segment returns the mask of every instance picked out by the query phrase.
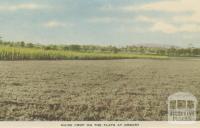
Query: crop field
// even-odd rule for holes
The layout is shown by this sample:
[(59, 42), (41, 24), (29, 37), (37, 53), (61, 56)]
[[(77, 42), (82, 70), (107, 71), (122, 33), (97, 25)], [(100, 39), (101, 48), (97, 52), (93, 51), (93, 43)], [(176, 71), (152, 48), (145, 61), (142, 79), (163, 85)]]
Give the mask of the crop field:
[[(77, 60), (55, 61), (0, 61), (0, 120), (8, 121), (19, 120), (23, 121), (28, 120), (38, 120), (59, 121), (63, 120), (68, 121), (79, 121), (106, 120), (110, 121), (125, 120), (138, 121), (154, 121), (167, 120), (167, 106), (166, 102), (169, 95), (179, 91), (192, 93), (200, 102), (200, 60), (190, 59), (177, 59), (161, 60), (139, 59), (133, 60)], [(197, 110), (197, 119), (200, 120), (200, 108), (198, 105)]]
[(165, 56), (149, 54), (143, 54), (125, 53), (114, 53), (108, 52), (110, 53), (100, 52), (86, 52), (76, 51), (52, 50), (47, 50), (39, 48), (29, 48), (17, 47), (1, 46), (0, 44), (0, 60), (101, 60), (120, 59), (132, 59), (141, 58), (146, 59), (144, 58), (159, 59), (166, 59), (169, 57)]

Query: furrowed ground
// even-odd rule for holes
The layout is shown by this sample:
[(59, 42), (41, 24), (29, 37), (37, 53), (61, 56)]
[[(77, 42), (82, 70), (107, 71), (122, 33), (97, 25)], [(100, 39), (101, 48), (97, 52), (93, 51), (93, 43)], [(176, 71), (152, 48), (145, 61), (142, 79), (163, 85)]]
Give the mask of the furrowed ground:
[[(168, 96), (176, 92), (182, 91), (191, 93), (197, 97), (198, 101), (200, 100), (200, 60), (185, 59), (157, 60), (140, 59), (138, 60), (79, 60), (57, 61), (0, 61), (0, 120), (65, 120), (69, 121), (74, 120), (78, 121), (87, 120), (142, 120), (167, 120), (167, 106), (166, 102)], [(200, 119), (199, 106), (197, 109), (197, 118)]]

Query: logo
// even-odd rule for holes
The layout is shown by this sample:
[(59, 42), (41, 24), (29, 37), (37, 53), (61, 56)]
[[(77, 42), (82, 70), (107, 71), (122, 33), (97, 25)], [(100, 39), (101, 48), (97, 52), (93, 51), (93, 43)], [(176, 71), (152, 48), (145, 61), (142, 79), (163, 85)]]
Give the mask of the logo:
[(173, 94), (168, 97), (168, 102), (167, 100), (168, 108), (168, 121), (173, 122), (191, 122), (196, 121), (196, 112), (197, 104), (197, 100), (195, 96), (189, 93), (183, 92), (180, 92)]

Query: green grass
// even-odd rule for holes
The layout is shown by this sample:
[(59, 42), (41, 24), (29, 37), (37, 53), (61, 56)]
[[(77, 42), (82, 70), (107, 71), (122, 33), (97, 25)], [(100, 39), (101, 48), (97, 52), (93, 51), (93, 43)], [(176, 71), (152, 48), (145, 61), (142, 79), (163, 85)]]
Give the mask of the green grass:
[(66, 51), (62, 50), (46, 50), (38, 48), (26, 48), (16, 47), (4, 46), (0, 46), (0, 60), (90, 60), (117, 59), (134, 59), (139, 58), (162, 59), (166, 59), (167, 57), (168, 56), (150, 55), (142, 55), (127, 53), (108, 53), (94, 52), (90, 53), (84, 52)]

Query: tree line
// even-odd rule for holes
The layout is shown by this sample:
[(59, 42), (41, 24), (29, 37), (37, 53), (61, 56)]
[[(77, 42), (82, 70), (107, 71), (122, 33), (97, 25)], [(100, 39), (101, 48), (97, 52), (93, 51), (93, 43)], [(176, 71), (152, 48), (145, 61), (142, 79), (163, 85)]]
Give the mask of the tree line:
[(174, 47), (156, 47), (142, 46), (134, 45), (121, 47), (111, 46), (112, 45), (108, 46), (88, 45), (80, 45), (76, 44), (62, 45), (47, 45), (28, 43), (23, 42), (25, 41), (18, 42), (4, 41), (0, 40), (0, 45), (3, 46), (15, 47), (30, 48), (40, 49), (47, 50), (56, 50), (69, 51), (88, 52), (88, 53), (91, 52), (110, 53), (131, 53), (136, 54), (155, 55), (167, 56), (182, 57), (195, 57), (200, 56), (200, 48), (190, 47), (186, 48)]

